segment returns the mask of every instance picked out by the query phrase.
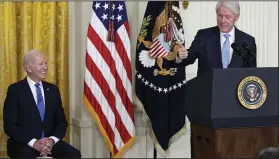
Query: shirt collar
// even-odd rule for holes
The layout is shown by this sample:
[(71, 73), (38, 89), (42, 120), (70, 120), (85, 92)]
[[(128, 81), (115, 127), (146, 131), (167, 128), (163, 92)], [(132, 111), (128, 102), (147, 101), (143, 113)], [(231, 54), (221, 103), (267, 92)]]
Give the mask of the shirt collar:
[(220, 31), (221, 38), (222, 37), (223, 37), (224, 34), (229, 34), (231, 36), (229, 37), (234, 37), (235, 33), (235, 28), (234, 25), (232, 29), (229, 33), (225, 33)]
[[(29, 77), (27, 75), (27, 81), (30, 87), (34, 87), (36, 83)], [(40, 82), (40, 86), (42, 86), (42, 82), (40, 80), (39, 84)]]

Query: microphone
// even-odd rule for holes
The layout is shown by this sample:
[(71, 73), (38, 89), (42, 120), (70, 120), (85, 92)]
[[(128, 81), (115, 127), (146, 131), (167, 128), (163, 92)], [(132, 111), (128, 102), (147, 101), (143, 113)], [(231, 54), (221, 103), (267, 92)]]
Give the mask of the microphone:
[(247, 51), (247, 53), (253, 56), (254, 58), (256, 56), (256, 52), (255, 54), (256, 50), (250, 48), (250, 47), (247, 43), (243, 43), (242, 45), (243, 49)]
[(247, 56), (247, 53), (240, 44), (234, 43), (232, 43), (231, 46), (236, 53), (240, 56), (245, 57)]
[(249, 55), (253, 58), (251, 59), (255, 58), (255, 50), (251, 49), (250, 46), (245, 43), (241, 44), (233, 43), (231, 46), (236, 53), (240, 56), (242, 57), (243, 61), (242, 67), (243, 65), (243, 67), (247, 67), (249, 66), (248, 62), (249, 64)]

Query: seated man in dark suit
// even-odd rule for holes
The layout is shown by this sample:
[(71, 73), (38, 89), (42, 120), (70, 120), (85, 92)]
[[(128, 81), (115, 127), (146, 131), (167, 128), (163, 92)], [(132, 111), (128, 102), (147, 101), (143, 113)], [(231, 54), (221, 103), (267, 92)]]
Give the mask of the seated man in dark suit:
[[(239, 19), (240, 13), (240, 7), (238, 1), (219, 1), (216, 6), (217, 26), (209, 28), (199, 30), (196, 35), (194, 40), (191, 45), (191, 46), (187, 51), (182, 45), (178, 50), (178, 56), (175, 63), (180, 63), (183, 67), (194, 63), (197, 58), (198, 60), (198, 70), (197, 74), (198, 76), (211, 70), (215, 68), (231, 68), (252, 67), (256, 67), (256, 46), (254, 37), (251, 36), (241, 31), (234, 26), (235, 22)], [(238, 45), (244, 49), (245, 48), (249, 51), (246, 53), (247, 61), (246, 66), (244, 66), (243, 54), (240, 55), (233, 51), (233, 48), (230, 46), (234, 43)], [(246, 47), (241, 45), (245, 45), (246, 43)]]
[(44, 54), (34, 50), (33, 50), (24, 55), (24, 68), (27, 73), (27, 77), (23, 80), (10, 85), (8, 89), (7, 96), (4, 103), (3, 113), (4, 121), (4, 131), (9, 137), (7, 144), (7, 148), (8, 156), (12, 158), (35, 158), (39, 156), (49, 156), (61, 158), (81, 158), (81, 154), (79, 150), (68, 144), (62, 140), (65, 136), (67, 125), (67, 123), (62, 105), (60, 94), (58, 87), (50, 83), (43, 81), (45, 79), (47, 71), (47, 63)]

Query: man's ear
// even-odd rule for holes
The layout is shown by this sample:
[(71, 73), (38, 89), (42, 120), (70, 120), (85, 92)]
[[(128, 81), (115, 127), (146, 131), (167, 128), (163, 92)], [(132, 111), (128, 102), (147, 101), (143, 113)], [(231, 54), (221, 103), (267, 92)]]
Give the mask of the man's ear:
[(31, 65), (28, 65), (24, 68), (26, 68), (26, 72), (32, 72), (32, 70), (30, 66)]
[(236, 20), (237, 22), (239, 18), (239, 14), (238, 16), (237, 14), (235, 22)]

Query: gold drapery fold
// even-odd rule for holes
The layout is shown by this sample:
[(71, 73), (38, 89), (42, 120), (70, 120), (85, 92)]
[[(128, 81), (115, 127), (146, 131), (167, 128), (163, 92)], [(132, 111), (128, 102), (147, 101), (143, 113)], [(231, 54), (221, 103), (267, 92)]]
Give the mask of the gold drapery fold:
[[(24, 54), (33, 49), (39, 50), (45, 54), (48, 62), (48, 74), (46, 80), (47, 81), (57, 85), (60, 91), (64, 109), (68, 122), (69, 120), (69, 84), (68, 73), (69, 69), (68, 62), (68, 2), (0, 2), (0, 127), (0, 157), (6, 157), (6, 143), (7, 137), (4, 132), (3, 127), (3, 104), (6, 97), (7, 88), (10, 84), (23, 79), (26, 75), (23, 69), (23, 58)], [(64, 141), (69, 141), (69, 128), (68, 130)]]

